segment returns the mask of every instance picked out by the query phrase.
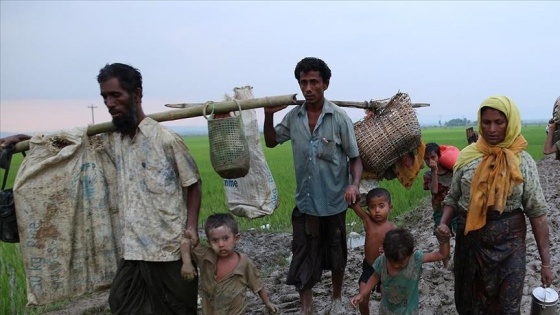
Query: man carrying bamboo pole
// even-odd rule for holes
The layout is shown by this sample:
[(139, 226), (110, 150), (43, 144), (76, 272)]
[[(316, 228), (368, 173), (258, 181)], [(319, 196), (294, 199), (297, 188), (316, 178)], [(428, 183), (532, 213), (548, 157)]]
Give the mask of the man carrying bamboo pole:
[[(198, 279), (187, 281), (181, 278), (180, 242), (184, 229), (191, 230), (198, 243), (198, 218), (201, 202), (201, 181), (197, 166), (180, 136), (144, 114), (141, 103), (143, 94), (141, 73), (129, 65), (113, 63), (101, 69), (97, 77), (101, 94), (111, 116), (116, 132), (102, 134), (103, 145), (116, 166), (118, 189), (121, 243), (123, 255), (111, 287), (109, 302), (112, 314), (197, 314)], [(29, 135), (15, 135), (0, 139), (0, 152), (7, 146), (29, 139)]]
[(359, 200), (359, 183), (362, 172), (362, 165), (351, 120), (343, 109), (325, 99), (324, 92), (328, 89), (331, 72), (325, 62), (319, 59), (308, 57), (300, 61), (296, 67), (294, 73), (305, 99), (305, 103), (292, 109), (278, 125), (274, 126), (273, 114), (287, 106), (265, 107), (264, 134), (267, 147), (274, 147), (291, 139), (292, 145), (296, 179), (295, 207), (292, 214), (293, 237), (292, 246), (293, 256), (287, 276), (287, 284), (294, 285), (299, 293), (303, 314), (313, 314), (312, 288), (321, 278), (323, 270), (332, 270), (332, 302), (328, 314), (336, 314), (342, 311), (341, 292), (347, 259), (346, 226), (346, 211), (349, 205)]
[(142, 78), (140, 72), (129, 65), (114, 63), (102, 68), (97, 77), (101, 95), (118, 132), (104, 134), (105, 146), (116, 166), (123, 256), (113, 281), (109, 297), (109, 305), (113, 314), (197, 314), (197, 279), (190, 281), (183, 280), (180, 273), (182, 265), (179, 247), (184, 228), (192, 231), (193, 235), (198, 236), (197, 225), (201, 202), (201, 182), (197, 166), (180, 136), (145, 115), (142, 108)]

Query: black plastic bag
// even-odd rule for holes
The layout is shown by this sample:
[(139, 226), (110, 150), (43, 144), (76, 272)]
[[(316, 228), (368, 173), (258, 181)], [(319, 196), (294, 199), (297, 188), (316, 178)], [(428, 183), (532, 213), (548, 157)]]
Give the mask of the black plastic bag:
[(13, 195), (13, 189), (5, 189), (11, 162), (11, 158), (15, 147), (13, 144), (1, 151), (0, 156), (0, 168), (4, 168), (4, 176), (0, 193), (0, 240), (4, 242), (15, 243), (20, 241), (19, 237), (16, 214), (15, 205)]
[(1, 191), (0, 192), (0, 240), (4, 242), (15, 243), (20, 242), (19, 238), (15, 207), (12, 189), (6, 189)]

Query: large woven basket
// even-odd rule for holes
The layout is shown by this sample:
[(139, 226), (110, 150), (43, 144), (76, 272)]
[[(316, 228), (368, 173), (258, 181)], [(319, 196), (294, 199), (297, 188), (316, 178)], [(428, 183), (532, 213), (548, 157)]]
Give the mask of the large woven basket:
[(421, 142), (421, 132), (415, 111), (412, 107), (408, 94), (399, 92), (391, 98), (386, 106), (380, 110), (372, 117), (367, 117), (355, 123), (354, 128), (357, 142), (364, 170), (369, 173), (373, 178), (382, 179), (389, 168), (401, 157), (417, 148)]
[[(556, 125), (555, 131), (550, 131), (550, 130), (547, 132), (553, 132), (552, 137), (552, 142), (553, 144), (559, 141), (560, 141), (560, 98), (559, 96), (555, 102), (552, 113), (552, 120)], [(560, 160), (560, 152), (557, 152), (556, 157), (556, 159)]]
[(560, 98), (559, 96), (555, 103), (553, 108), (553, 112), (552, 114), (554, 122), (558, 125), (560, 125)]
[(208, 133), (210, 149), (210, 155), (211, 163), (215, 171), (224, 179), (231, 179), (243, 177), (247, 175), (250, 167), (250, 154), (247, 141), (239, 103), (237, 103), (239, 107), (239, 111), (237, 115), (229, 116), (231, 117), (216, 118), (213, 112), (208, 118), (206, 115), (206, 108), (209, 104), (204, 107), (204, 116), (208, 121)]

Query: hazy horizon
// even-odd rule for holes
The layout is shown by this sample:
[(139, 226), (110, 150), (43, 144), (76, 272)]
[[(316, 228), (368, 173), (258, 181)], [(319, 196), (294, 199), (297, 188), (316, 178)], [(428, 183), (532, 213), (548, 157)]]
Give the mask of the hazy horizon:
[[(219, 101), (235, 87), (251, 85), (256, 98), (295, 93), (302, 97), (292, 71), (302, 57), (315, 56), (326, 61), (333, 73), (326, 97), (333, 100), (358, 101), (387, 98), (399, 91), (409, 94), (413, 102), (430, 103), (430, 107), (417, 109), (419, 122), (424, 125), (460, 118), (475, 120), (478, 106), (488, 95), (499, 94), (510, 96), (518, 105), (524, 120), (549, 120), (555, 99), (560, 95), (560, 65), (557, 14), (560, 10), (560, 2), (551, 1), (276, 1), (0, 1), (0, 132), (28, 133), (67, 129), (111, 120), (99, 94), (96, 74), (106, 63), (121, 62), (132, 65), (142, 71), (144, 92), (143, 105), (146, 114), (167, 111), (166, 103)], [(205, 118), (199, 117), (164, 124), (171, 126), (206, 126)], [(361, 109), (346, 110), (354, 122), (364, 116)], [(258, 120), (262, 128), (262, 109), (258, 109)], [(278, 122), (287, 109), (274, 117)]]
[[(170, 125), (166, 122), (162, 123), (171, 129), (182, 136), (197, 135), (207, 135), (208, 131), (207, 126), (199, 125), (201, 126), (184, 126)], [(27, 134), (31, 136), (38, 134), (53, 134), (61, 131), (59, 128), (54, 130), (50, 130), (31, 132), (20, 132), (0, 131), (0, 138), (20, 133)], [(547, 125), (547, 120), (541, 119), (537, 119), (535, 120), (523, 120), (522, 124), (526, 125), (537, 124), (545, 126)], [(440, 127), (443, 129), (448, 127), (444, 126), (439, 126), (437, 123), (433, 124), (424, 124), (420, 123), (420, 127), (427, 128), (433, 127), (435, 128)], [(477, 127), (474, 123), (477, 121), (472, 121), (472, 123), (465, 126), (467, 127), (474, 126), (476, 131)], [(262, 132), (262, 125), (259, 125), (259, 132), (263, 133)], [(71, 128), (65, 128), (66, 131)]]

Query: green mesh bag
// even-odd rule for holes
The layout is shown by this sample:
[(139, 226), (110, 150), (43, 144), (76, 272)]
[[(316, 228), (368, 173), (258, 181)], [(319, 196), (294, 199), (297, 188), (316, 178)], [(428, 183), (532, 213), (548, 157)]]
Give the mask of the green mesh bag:
[(245, 138), (244, 126), (241, 113), (241, 108), (237, 100), (235, 100), (239, 107), (239, 112), (233, 116), (217, 117), (214, 113), (214, 107), (212, 107), (212, 111), (208, 117), (206, 114), (207, 107), (214, 104), (210, 102), (204, 107), (203, 113), (207, 120), (208, 128), (209, 146), (211, 163), (215, 171), (224, 179), (231, 179), (243, 177), (248, 174), (250, 166), (250, 154), (246, 137)]

